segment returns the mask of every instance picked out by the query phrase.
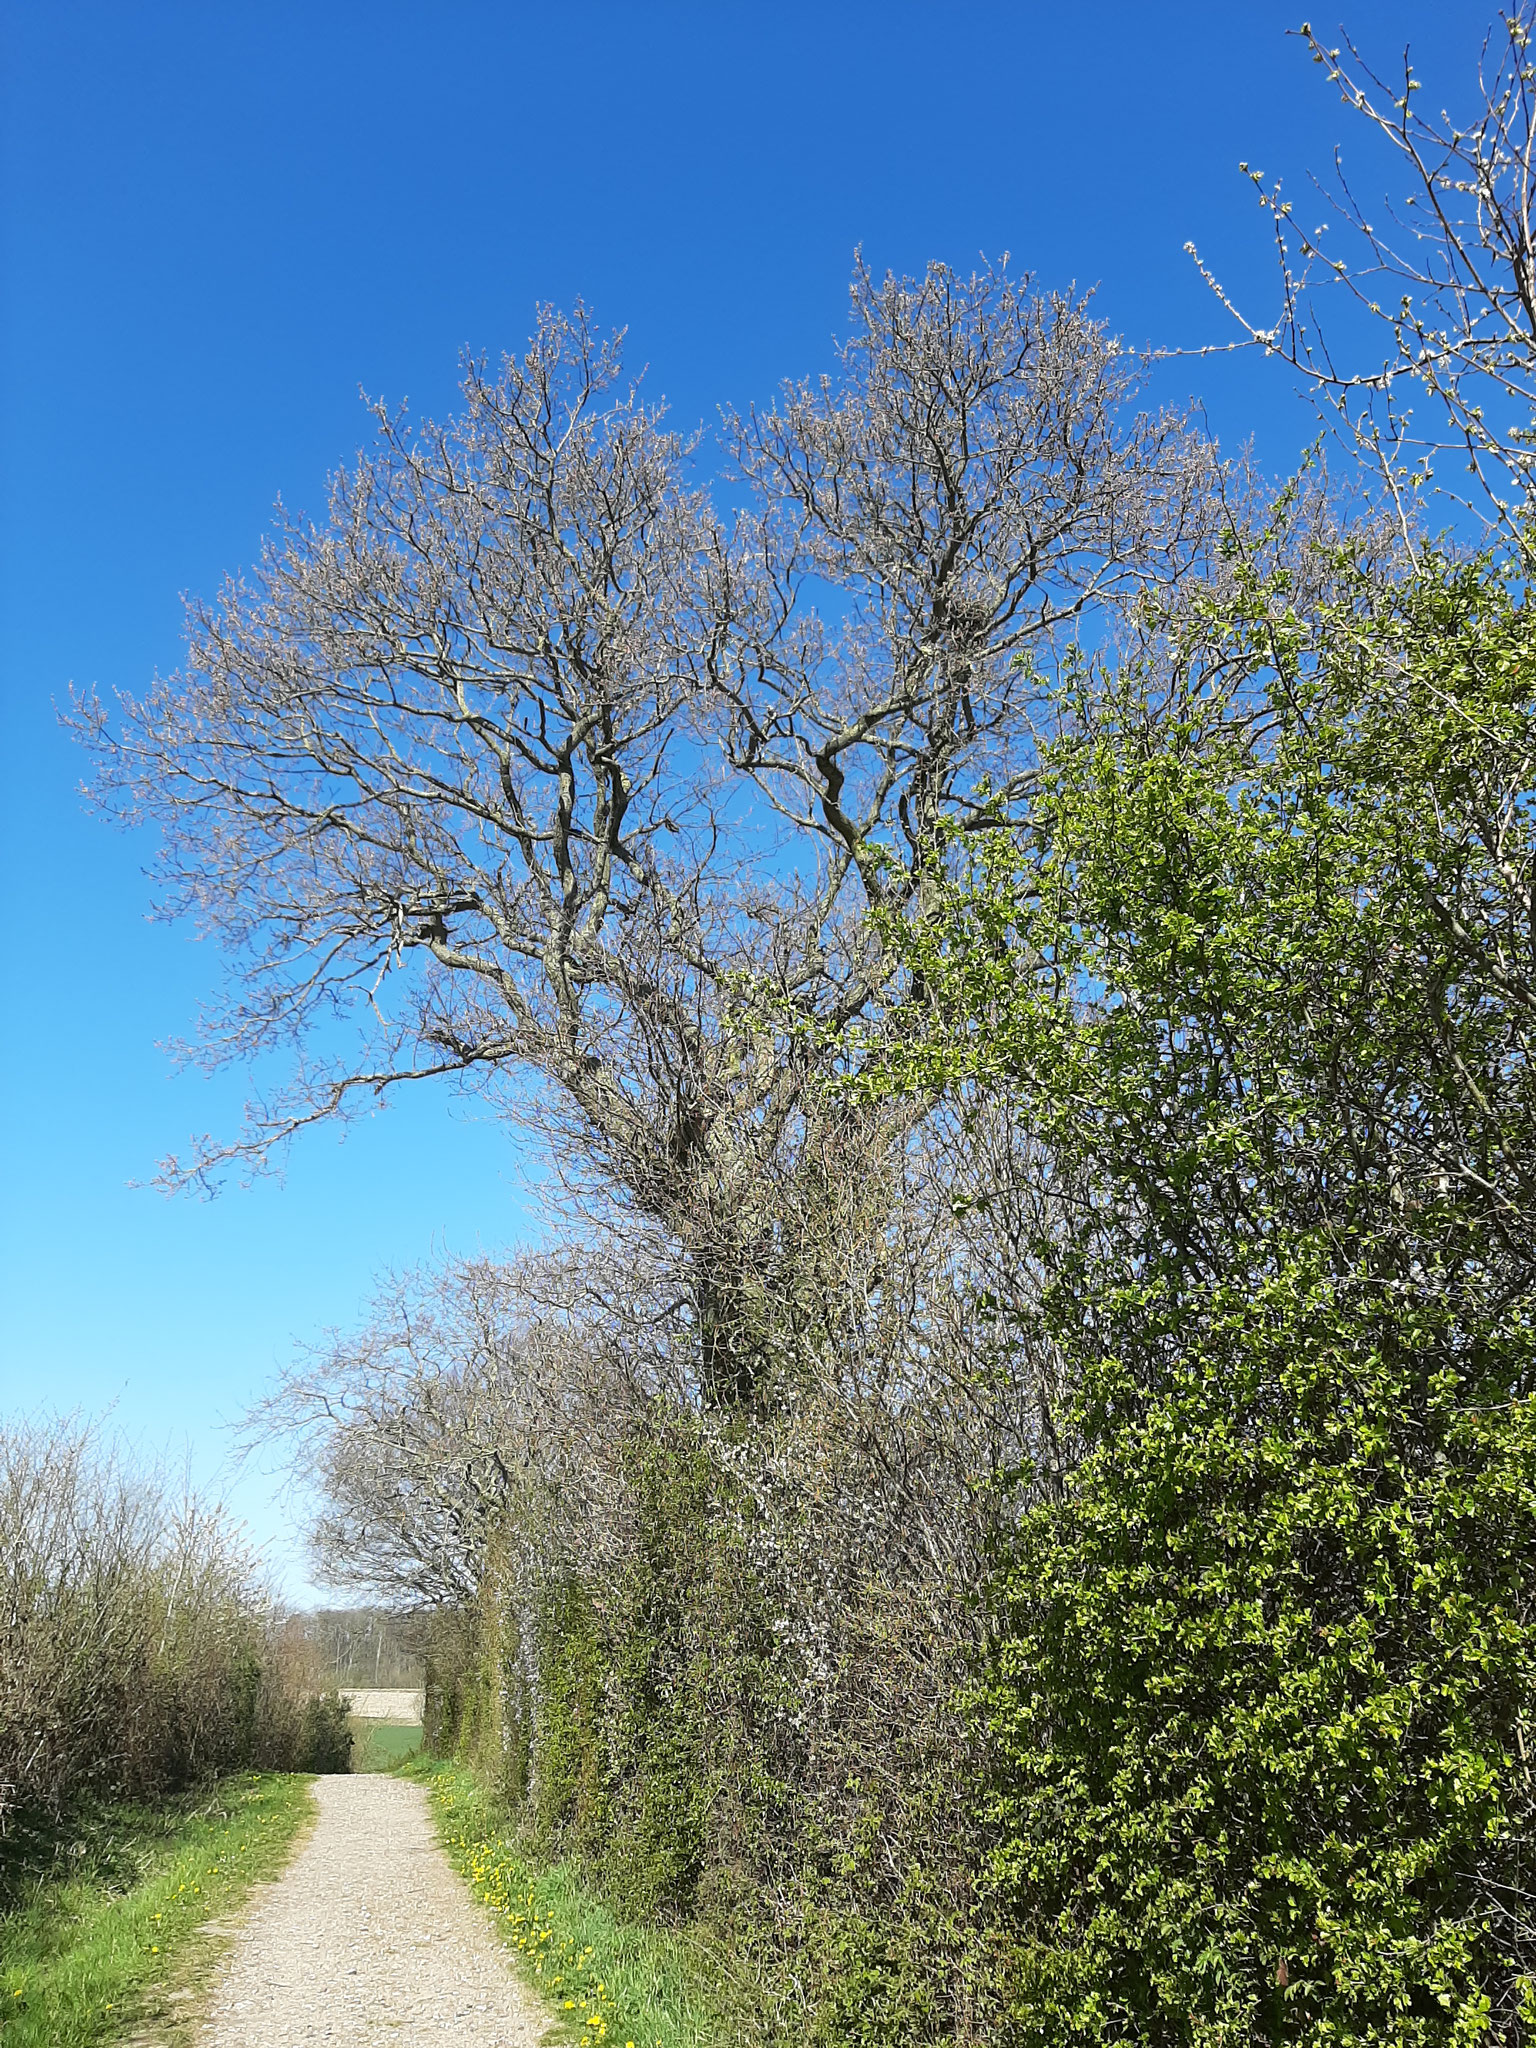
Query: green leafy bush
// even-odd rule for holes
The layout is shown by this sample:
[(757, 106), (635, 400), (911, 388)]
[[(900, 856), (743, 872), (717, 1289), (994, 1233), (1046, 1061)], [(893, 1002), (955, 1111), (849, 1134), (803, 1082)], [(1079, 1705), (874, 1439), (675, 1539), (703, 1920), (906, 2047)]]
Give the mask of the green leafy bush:
[(354, 1740), (347, 1701), (339, 1691), (329, 1691), (310, 1696), (304, 1703), (296, 1750), (295, 1767), (303, 1771), (325, 1774), (350, 1772)]
[(773, 1690), (782, 1686), (761, 1589), (748, 1568), (735, 1485), (685, 1421), (657, 1417), (631, 1436), (622, 1465), (632, 1504), (635, 1545), (621, 1567), (603, 1584), (567, 1578), (544, 1588), (537, 1621), (538, 1709), (532, 1720), (530, 1767), (534, 1820), (540, 1841), (581, 1858), (622, 1911), (677, 1922), (698, 1910), (702, 1889), (718, 1905), (730, 1895), (729, 1869), (754, 1853), (756, 1811), (772, 1796)]
[(1043, 1144), (1067, 1214), (1028, 1248), (1041, 1273), (1040, 1312), (1021, 1339), (1055, 1350), (1070, 1396), (1034, 1469), (1035, 1500), (999, 1570), (997, 1652), (978, 1702), (995, 1752), (996, 1882), (1022, 1946), (1016, 2024), (1024, 2041), (1447, 2043), (1527, 2038), (1536, 1968), (1531, 1741), (1536, 1642), (1536, 1134), (1531, 736), (1536, 732), (1536, 620), (1495, 567), (1434, 562), (1392, 593), (1340, 565), (1340, 598), (1310, 625), (1239, 571), (1234, 599), (1173, 623), (1160, 657), (1086, 689), (1077, 730), (1050, 753), (1029, 837), (996, 836), (963, 886), (906, 942), (945, 1025), (914, 1036), (895, 1059), (905, 1080), (1006, 1091)]
[[(911, 1852), (893, 1877), (891, 1846), (948, 1823), (922, 1773), (895, 1785), (851, 1728), (821, 1730), (822, 1753), (810, 1759), (804, 1702), (774, 1623), (775, 1584), (751, 1549), (752, 1520), (737, 1478), (698, 1423), (657, 1409), (632, 1430), (621, 1457), (631, 1549), (613, 1568), (543, 1581), (531, 1623), (520, 1617), (518, 1586), (502, 1551), (486, 1573), (478, 1613), (440, 1631), (429, 1689), (438, 1701), (436, 1746), (469, 1759), (506, 1800), (511, 1834), (534, 1866), (560, 1861), (628, 1926), (694, 1927), (754, 1990), (756, 2036), (764, 2041), (875, 2044), (987, 2039), (988, 1982), (999, 1961), (955, 1911), (928, 1858)], [(867, 1649), (870, 1658), (890, 1657), (894, 1623), (886, 1616)], [(975, 1854), (974, 1843), (949, 1843), (951, 1858)]]
[[(1497, 2003), (1506, 2030), (1519, 2001), (1518, 1901), (1529, 1861), (1529, 1805), (1515, 1748), (1536, 1661), (1529, 1597), (1536, 1532), (1536, 1400), (1508, 1392), (1530, 1373), (1529, 1332), (1490, 1342), (1475, 1386), (1448, 1361), (1445, 1329), (1409, 1324), (1381, 1283), (1322, 1275), (1309, 1245), (1250, 1296), (1215, 1290), (1198, 1311), (1186, 1296), (1175, 1329), (1143, 1290), (1127, 1288), (1113, 1307), (1129, 1341), (1090, 1373), (1078, 1414), (1090, 1447), (1065, 1500), (1028, 1516), (1000, 1596), (1005, 1638), (984, 1702), (998, 1755), (999, 1881), (1017, 1905), (1026, 2039), (1474, 2041)], [(1174, 1354), (1151, 1387), (1136, 1380), (1148, 1343), (1163, 1335)]]

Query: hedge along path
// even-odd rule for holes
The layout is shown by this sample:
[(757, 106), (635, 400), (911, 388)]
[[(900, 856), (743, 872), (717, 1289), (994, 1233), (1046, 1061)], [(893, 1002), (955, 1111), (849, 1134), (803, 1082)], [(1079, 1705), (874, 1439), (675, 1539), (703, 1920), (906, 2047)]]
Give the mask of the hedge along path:
[(424, 1787), (388, 1775), (338, 1775), (315, 1781), (318, 1822), (283, 1875), (243, 1922), (213, 1991), (202, 2048), (291, 2048), (324, 2042), (330, 2048), (366, 2048), (389, 2041), (401, 2048), (537, 2048), (551, 2033), (551, 2018), (513, 1976), (506, 1952), (437, 1844)]

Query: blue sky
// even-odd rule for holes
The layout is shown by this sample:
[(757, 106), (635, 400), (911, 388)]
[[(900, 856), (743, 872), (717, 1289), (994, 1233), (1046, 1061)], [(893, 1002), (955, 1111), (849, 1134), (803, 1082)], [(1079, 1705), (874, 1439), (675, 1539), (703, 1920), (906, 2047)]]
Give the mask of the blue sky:
[[(1101, 312), (1134, 341), (1188, 344), (1228, 337), (1182, 249), (1189, 239), (1266, 312), (1273, 292), (1263, 228), (1238, 160), (1289, 178), (1325, 163), (1344, 117), (1287, 29), (1300, 10), (1259, 0), (1183, 5), (817, 4), (700, 5), (346, 4), (94, 5), (0, 3), (0, 840), (8, 931), (0, 974), (0, 1411), (107, 1408), (134, 1439), (216, 1475), (233, 1420), (300, 1343), (358, 1315), (378, 1274), (433, 1252), (505, 1246), (541, 1228), (537, 1182), (512, 1137), (446, 1094), (419, 1092), (376, 1120), (301, 1143), (284, 1178), (203, 1203), (131, 1187), (192, 1132), (236, 1125), (242, 1077), (176, 1074), (159, 1045), (190, 1028), (219, 963), (186, 932), (146, 923), (145, 847), (82, 812), (78, 761), (53, 715), (70, 682), (135, 689), (179, 659), (180, 592), (205, 592), (254, 555), (274, 499), (318, 511), (326, 472), (365, 438), (358, 387), (437, 412), (451, 406), (458, 353), (520, 345), (537, 301), (585, 299), (630, 334), (629, 353), (686, 424), (827, 364), (856, 244), (877, 271), (1004, 252), (1050, 285), (1097, 283)], [(1177, 367), (1173, 382), (1204, 397), (1224, 440), (1253, 437), (1266, 467), (1291, 465), (1306, 427), (1282, 372), (1247, 358)], [(1451, 0), (1350, 7), (1351, 32), (1386, 59), (1410, 41), (1419, 69), (1448, 93), (1467, 78), (1491, 7)], [(234, 1495), (296, 1597), (306, 1592), (301, 1556), (270, 1479), (248, 1473)]]

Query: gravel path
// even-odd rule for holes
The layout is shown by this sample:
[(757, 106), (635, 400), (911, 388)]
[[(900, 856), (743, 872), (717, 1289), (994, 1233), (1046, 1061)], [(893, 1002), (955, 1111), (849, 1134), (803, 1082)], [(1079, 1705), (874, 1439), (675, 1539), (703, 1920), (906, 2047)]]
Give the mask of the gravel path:
[(238, 1928), (238, 1938), (220, 1973), (202, 2042), (205, 2048), (295, 2048), (326, 2042), (333, 2048), (370, 2048), (388, 2041), (402, 2048), (535, 2048), (545, 2037), (548, 2020), (513, 1975), (506, 1953), (434, 1839), (425, 1788), (391, 1776), (326, 1776), (315, 1781), (318, 1821), (286, 1872), (263, 1893)]

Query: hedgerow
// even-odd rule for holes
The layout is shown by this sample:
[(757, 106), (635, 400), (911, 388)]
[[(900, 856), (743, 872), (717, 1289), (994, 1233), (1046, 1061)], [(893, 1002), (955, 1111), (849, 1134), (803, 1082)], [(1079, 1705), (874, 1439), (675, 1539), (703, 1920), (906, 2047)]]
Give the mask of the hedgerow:
[(1044, 1137), (1077, 1219), (1031, 1244), (1042, 1280), (1032, 1331), (1064, 1360), (1071, 1469), (1037, 1494), (1000, 1556), (993, 1592), (999, 1632), (978, 1693), (992, 1758), (993, 1883), (1020, 1942), (1016, 2026), (1023, 2041), (1458, 2043), (1524, 2040), (1536, 2014), (1531, 1712), (1536, 1689), (1536, 1086), (1532, 1076), (1530, 735), (1536, 730), (1536, 622), (1501, 565), (1428, 559), (1390, 591), (1351, 570), (1336, 605), (1303, 622), (1280, 585), (1246, 581), (1181, 623), (1166, 665), (1106, 680), (1104, 708), (1050, 754), (1031, 836), (997, 836), (910, 947), (947, 1021), (895, 1050), (891, 1072), (1003, 1090)]
[(340, 1701), (313, 1695), (307, 1669), (290, 1668), (279, 1631), (280, 1616), (255, 1557), (225, 1517), (128, 1462), (101, 1431), (73, 1422), (0, 1425), (0, 1897), (6, 1889), (7, 1838), (21, 1819), (54, 1823), (80, 1798), (151, 1802), (243, 1768), (345, 1769), (350, 1742)]

